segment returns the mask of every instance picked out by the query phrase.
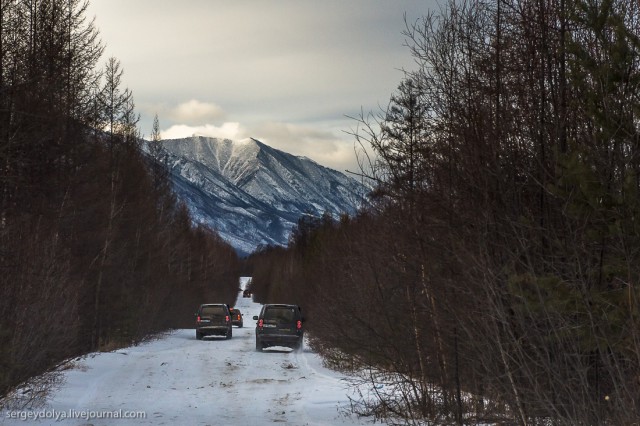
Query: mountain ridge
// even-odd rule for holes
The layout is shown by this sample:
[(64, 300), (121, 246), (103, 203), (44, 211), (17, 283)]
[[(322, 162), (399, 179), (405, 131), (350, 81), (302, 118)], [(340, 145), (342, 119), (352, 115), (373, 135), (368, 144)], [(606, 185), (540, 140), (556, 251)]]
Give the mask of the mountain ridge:
[(286, 245), (290, 234), (299, 217), (305, 214), (320, 216), (326, 212), (335, 217), (341, 214), (354, 215), (362, 205), (367, 189), (364, 185), (340, 172), (319, 164), (309, 158), (295, 156), (272, 147), (254, 138), (238, 141), (197, 136), (186, 138), (164, 140), (160, 142), (169, 167), (174, 188), (179, 198), (185, 202), (195, 222), (206, 225), (214, 229), (242, 255), (249, 254), (261, 245)]

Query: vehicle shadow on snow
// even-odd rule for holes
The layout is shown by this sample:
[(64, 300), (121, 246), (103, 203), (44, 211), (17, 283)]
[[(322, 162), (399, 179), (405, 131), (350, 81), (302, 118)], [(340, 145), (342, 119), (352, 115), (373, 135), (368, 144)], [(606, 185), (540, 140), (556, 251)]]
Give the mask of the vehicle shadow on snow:
[(283, 353), (294, 353), (296, 352), (292, 349), (285, 347), (270, 347), (262, 350), (261, 353), (265, 354), (268, 353), (282, 354)]
[[(253, 338), (252, 336), (235, 335), (230, 339), (226, 339), (226, 337), (222, 336), (203, 336), (202, 341), (213, 341), (240, 340), (247, 340)], [(195, 336), (191, 337), (186, 340), (197, 340)]]
[[(204, 341), (223, 341), (232, 340), (230, 339), (226, 339), (226, 337), (222, 336), (203, 336), (201, 340)], [(188, 340), (197, 340), (195, 337), (195, 336)]]
[[(234, 328), (233, 336), (229, 340), (224, 336), (215, 336), (217, 335), (209, 336), (202, 336), (202, 341), (215, 341), (219, 340), (221, 341), (230, 340), (243, 340), (254, 339), (255, 335), (252, 333), (245, 333), (238, 331), (243, 329), (238, 329)], [(189, 330), (188, 334), (182, 334), (178, 337), (185, 340), (197, 340), (195, 334), (195, 330)]]

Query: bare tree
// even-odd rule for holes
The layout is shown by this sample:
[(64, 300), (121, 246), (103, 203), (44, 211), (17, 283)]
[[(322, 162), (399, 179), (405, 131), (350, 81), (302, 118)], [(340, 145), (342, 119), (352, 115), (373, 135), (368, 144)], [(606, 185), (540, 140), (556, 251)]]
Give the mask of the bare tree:
[[(290, 244), (289, 251), (256, 255), (257, 272), (270, 271), (268, 292), (261, 296), (262, 276), (254, 277), (256, 294), (267, 299), (290, 292), (312, 306), (309, 327), (319, 350), (336, 364), (379, 373), (362, 377), (370, 385), (384, 384), (397, 392), (374, 392), (362, 407), (364, 411), (400, 422), (512, 422), (516, 424), (633, 424), (639, 418), (637, 376), (640, 366), (637, 353), (637, 281), (640, 234), (632, 219), (638, 215), (638, 102), (640, 46), (638, 4), (620, 1), (500, 1), (488, 2), (450, 2), (441, 16), (431, 15), (408, 25), (405, 34), (417, 68), (407, 73), (389, 107), (379, 115), (358, 118), (357, 142), (370, 145), (377, 155), (362, 172), (377, 182), (374, 207), (357, 219), (310, 231), (305, 244)], [(353, 332), (324, 334), (336, 312), (348, 313)], [(303, 276), (310, 292), (292, 290)], [(395, 344), (402, 335), (405, 353)]]

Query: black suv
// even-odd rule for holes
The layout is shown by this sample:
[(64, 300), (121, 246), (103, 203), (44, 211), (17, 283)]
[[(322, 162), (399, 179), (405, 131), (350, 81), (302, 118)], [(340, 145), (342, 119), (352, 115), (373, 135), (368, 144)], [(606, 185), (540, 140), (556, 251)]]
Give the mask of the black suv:
[(300, 350), (302, 347), (304, 332), (302, 325), (304, 321), (300, 307), (296, 305), (282, 304), (267, 304), (263, 306), (259, 316), (254, 316), (253, 319), (257, 321), (256, 328), (256, 351), (259, 351), (270, 346), (282, 346), (289, 347), (295, 350)]
[(200, 340), (205, 336), (209, 336), (213, 335), (224, 336), (228, 339), (232, 338), (232, 323), (231, 316), (228, 305), (224, 304), (202, 304), (196, 314), (196, 339)]

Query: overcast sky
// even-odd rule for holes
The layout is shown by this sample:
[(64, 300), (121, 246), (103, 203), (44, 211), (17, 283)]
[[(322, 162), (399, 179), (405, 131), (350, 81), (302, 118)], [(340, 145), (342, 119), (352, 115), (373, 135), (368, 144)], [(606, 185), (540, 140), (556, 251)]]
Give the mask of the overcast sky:
[(140, 128), (145, 138), (151, 134), (153, 115), (158, 114), (163, 139), (185, 137), (195, 134), (237, 140), (253, 137), (289, 153), (306, 156), (323, 165), (340, 170), (355, 170), (354, 137), (346, 133), (355, 128), (356, 123), (346, 116), (358, 116), (361, 110), (375, 112), (386, 105), (402, 77), (401, 69), (412, 69), (413, 61), (403, 38), (404, 16), (411, 22), (438, 8), (435, 0), (229, 0), (91, 0), (88, 17), (93, 17), (106, 47), (104, 59), (113, 56), (120, 60), (124, 73), (124, 85), (132, 90), (138, 111), (141, 115)]

